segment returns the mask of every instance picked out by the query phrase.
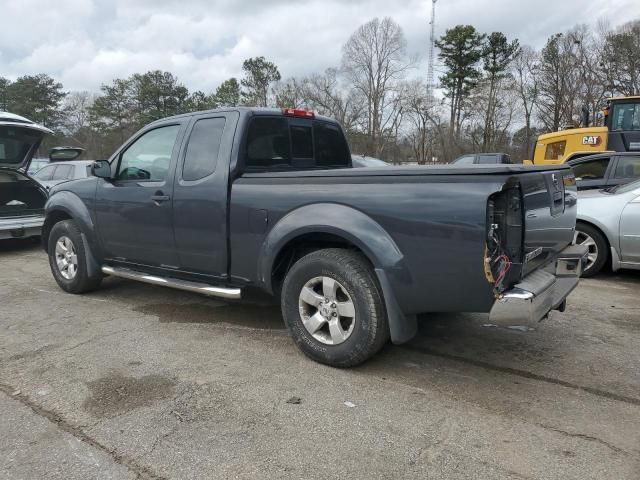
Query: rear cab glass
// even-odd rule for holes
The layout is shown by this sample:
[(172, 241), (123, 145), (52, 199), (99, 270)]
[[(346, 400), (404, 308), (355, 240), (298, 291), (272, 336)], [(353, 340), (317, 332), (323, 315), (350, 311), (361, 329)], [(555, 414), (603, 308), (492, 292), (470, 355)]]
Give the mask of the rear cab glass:
[(219, 151), (226, 121), (224, 117), (215, 117), (196, 120), (188, 140), (183, 166), (182, 179), (188, 181), (194, 181), (199, 180), (213, 174), (216, 169)]
[(266, 171), (345, 168), (351, 167), (351, 158), (348, 146), (341, 130), (336, 124), (316, 119), (306, 119), (272, 116), (256, 116), (251, 119), (248, 130), (245, 148), (245, 166), (248, 171)]

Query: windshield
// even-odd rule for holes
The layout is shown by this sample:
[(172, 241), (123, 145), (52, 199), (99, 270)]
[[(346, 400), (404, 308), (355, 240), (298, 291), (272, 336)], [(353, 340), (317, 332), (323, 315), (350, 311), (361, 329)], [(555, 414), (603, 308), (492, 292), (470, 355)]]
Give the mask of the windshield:
[(616, 131), (623, 131), (640, 130), (640, 103), (622, 103), (618, 104), (615, 104), (613, 108), (612, 119), (612, 125), (611, 130)]
[(610, 187), (604, 190), (609, 193), (624, 193), (632, 191), (636, 189), (640, 189), (640, 179), (630, 183)]
[(14, 166), (18, 167), (23, 165), (32, 151), (32, 149), (39, 141), (42, 135), (41, 133), (28, 129), (17, 127), (0, 126), (0, 164), (4, 166)]

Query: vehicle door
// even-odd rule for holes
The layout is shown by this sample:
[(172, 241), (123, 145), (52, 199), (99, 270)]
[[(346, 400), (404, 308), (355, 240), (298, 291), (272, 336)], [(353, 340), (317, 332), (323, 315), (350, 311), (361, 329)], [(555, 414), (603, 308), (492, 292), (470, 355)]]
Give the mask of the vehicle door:
[(614, 165), (611, 169), (611, 174), (608, 181), (608, 185), (612, 186), (624, 184), (637, 180), (640, 176), (640, 155), (636, 156), (616, 156)]
[(228, 207), (227, 203), (229, 166), (236, 124), (239, 117), (238, 112), (222, 112), (206, 114), (195, 115), (190, 122), (180, 154), (173, 187), (173, 210), (172, 214), (177, 252), (180, 268), (186, 271), (203, 274), (221, 279), (227, 276), (227, 221)]
[(576, 179), (578, 190), (593, 189), (602, 188), (606, 186), (609, 164), (612, 158), (607, 156), (594, 159), (583, 160), (575, 163), (572, 166)]
[(183, 133), (189, 117), (155, 124), (140, 132), (119, 151), (111, 161), (112, 179), (98, 179), (96, 191), (95, 213), (98, 234), (107, 257), (117, 261), (167, 268), (178, 268), (178, 260), (174, 242), (171, 209), (171, 193), (173, 174)]
[(623, 209), (620, 220), (620, 230), (621, 260), (624, 262), (640, 263), (640, 188), (637, 188), (634, 195), (629, 203)]

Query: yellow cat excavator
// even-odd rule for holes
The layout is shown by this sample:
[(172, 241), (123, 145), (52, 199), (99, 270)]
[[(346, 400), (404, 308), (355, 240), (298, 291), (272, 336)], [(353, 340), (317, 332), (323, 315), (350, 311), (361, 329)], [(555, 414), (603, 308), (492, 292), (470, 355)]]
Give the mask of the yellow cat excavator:
[[(604, 126), (568, 129), (541, 135), (538, 138), (533, 151), (533, 160), (524, 160), (524, 164), (544, 165), (560, 164), (572, 159), (606, 151), (619, 152), (640, 151), (640, 96), (610, 97), (603, 110), (604, 118)], [(583, 124), (589, 125), (588, 114), (584, 114)]]

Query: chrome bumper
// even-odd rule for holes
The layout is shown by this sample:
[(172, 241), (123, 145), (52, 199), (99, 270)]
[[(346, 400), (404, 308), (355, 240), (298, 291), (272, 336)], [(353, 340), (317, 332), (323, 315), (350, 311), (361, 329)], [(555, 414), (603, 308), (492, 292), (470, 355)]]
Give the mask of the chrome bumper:
[(17, 238), (23, 238), (40, 235), (44, 220), (44, 216), (34, 216), (32, 217), (12, 217), (0, 219), (0, 239)]
[(518, 284), (511, 289), (504, 292), (497, 298), (489, 314), (490, 321), (495, 324), (535, 324), (547, 316), (549, 312), (555, 309), (564, 310), (565, 299), (577, 285), (585, 263), (588, 251), (587, 247), (572, 244), (560, 253), (555, 263), (544, 269), (538, 270), (528, 275)]

